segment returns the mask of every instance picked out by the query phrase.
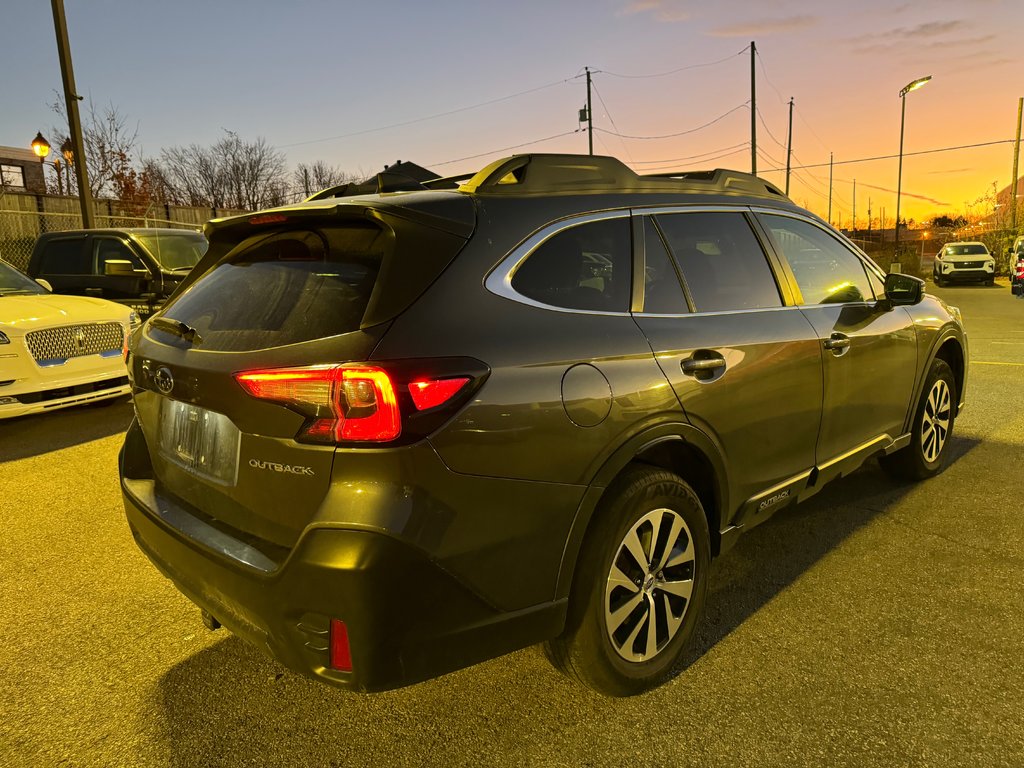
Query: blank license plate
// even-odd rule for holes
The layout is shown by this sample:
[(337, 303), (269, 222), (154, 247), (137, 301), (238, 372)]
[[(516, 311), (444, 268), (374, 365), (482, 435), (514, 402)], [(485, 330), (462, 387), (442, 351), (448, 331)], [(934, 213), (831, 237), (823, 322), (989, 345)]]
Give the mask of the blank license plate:
[(190, 404), (164, 398), (161, 404), (159, 448), (162, 455), (180, 467), (195, 475), (228, 485), (236, 484), (240, 436), (240, 432), (227, 416)]

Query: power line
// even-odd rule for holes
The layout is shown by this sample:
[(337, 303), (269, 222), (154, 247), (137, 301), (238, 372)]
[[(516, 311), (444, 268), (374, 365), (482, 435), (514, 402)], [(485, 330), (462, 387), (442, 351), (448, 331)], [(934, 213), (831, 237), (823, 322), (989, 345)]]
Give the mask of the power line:
[(761, 66), (763, 76), (765, 80), (775, 92), (780, 103), (784, 105), (786, 103), (778, 89), (770, 79), (767, 74), (767, 71), (762, 57), (759, 50), (755, 49), (755, 54)]
[(638, 161), (632, 161), (633, 165), (661, 164), (683, 161), (694, 159), (702, 159), (709, 155), (717, 155), (723, 152), (727, 152), (727, 154), (733, 154), (727, 150), (735, 150), (739, 148), (748, 148), (750, 144), (749, 140), (738, 144), (688, 156), (660, 160)]
[[(747, 152), (750, 146), (749, 142), (747, 142), (739, 148), (716, 156), (703, 158), (699, 162), (707, 163), (722, 159), (734, 155)], [(642, 169), (643, 173), (652, 173), (667, 169), (675, 169), (679, 166), (674, 165), (672, 160), (661, 161), (661, 164), (653, 167)], [(656, 161), (646, 161), (649, 162), (658, 162)]]
[[(904, 152), (903, 157), (923, 155), (991, 146), (1014, 143), (1014, 139), (1007, 139), (978, 143), (911, 152)], [(839, 165), (852, 164), (898, 158), (898, 154), (885, 155), (834, 162), (833, 165)], [(793, 171), (798, 168), (805, 169), (809, 168), (828, 167), (828, 162), (813, 164), (808, 164), (792, 167)], [(769, 171), (784, 171), (785, 167), (765, 169)]]
[(431, 167), (442, 166), (490, 155), (505, 151), (524, 147), (545, 142), (566, 136), (572, 135), (580, 132), (580, 129), (576, 129), (547, 137), (484, 152), (473, 155), (440, 162), (428, 163), (427, 165)]
[(761, 109), (757, 109), (757, 115), (760, 120), (761, 124), (770, 137), (778, 146), (784, 150), (787, 150), (787, 147), (778, 140), (770, 130), (760, 110)]
[[(593, 91), (597, 94), (599, 101), (604, 109), (606, 115), (615, 131), (619, 131), (612, 116), (603, 99), (600, 92), (597, 88), (596, 84), (592, 82)], [(628, 147), (625, 142), (620, 137), (620, 141), (628, 159), (632, 162), (632, 159)], [(604, 145), (603, 140), (601, 145)]]
[(747, 52), (750, 46), (748, 45), (736, 54), (714, 61), (703, 63), (689, 65), (664, 72), (644, 75), (631, 75), (615, 73), (605, 70), (594, 70), (593, 73), (597, 73), (606, 74), (613, 77), (628, 79), (642, 79), (663, 77), (687, 70), (697, 68), (713, 66), (730, 60)]
[(659, 139), (672, 138), (693, 133), (704, 129), (713, 125), (733, 113), (744, 108), (749, 108), (748, 103), (745, 102), (710, 121), (700, 126), (690, 129), (675, 133), (655, 136), (638, 136), (621, 134), (616, 132), (605, 129), (595, 128), (597, 130), (626, 139), (641, 140), (655, 140)]
[(822, 140), (803, 116), (801, 111), (798, 106), (795, 110), (799, 119), (800, 119), (823, 148), (827, 150), (829, 149), (828, 145)]
[(302, 146), (372, 133), (410, 125), (460, 113), (506, 101), (543, 90), (570, 82), (580, 76), (576, 76), (508, 95), (499, 97), (475, 104), (426, 116), (368, 129), (345, 133), (333, 136), (285, 144), (276, 146), (283, 148)]

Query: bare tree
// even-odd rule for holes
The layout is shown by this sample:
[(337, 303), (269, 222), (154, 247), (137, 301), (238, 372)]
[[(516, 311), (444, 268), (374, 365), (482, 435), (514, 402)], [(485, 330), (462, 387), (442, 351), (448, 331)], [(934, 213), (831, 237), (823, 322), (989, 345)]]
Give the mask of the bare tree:
[(343, 184), (360, 181), (360, 177), (334, 166), (329, 165), (321, 159), (311, 164), (300, 163), (293, 172), (293, 187), (298, 195), (304, 198), (309, 196), (318, 191)]
[[(82, 129), (86, 167), (88, 172), (90, 189), (94, 197), (121, 197), (115, 181), (118, 177), (124, 178), (136, 161), (136, 144), (138, 133), (138, 125), (134, 129), (128, 128), (127, 119), (112, 103), (98, 111), (90, 98)], [(53, 128), (52, 135), (54, 140), (51, 145), (59, 148), (68, 137), (66, 108), (62, 96), (58, 95), (51, 107), (63, 120), (63, 126)], [(77, 194), (77, 180), (73, 179), (73, 191)]]
[(184, 147), (173, 147), (162, 150), (158, 164), (159, 176), (169, 201), (195, 206), (202, 205), (249, 210), (281, 204), (286, 201), (288, 194), (287, 173), (284, 156), (261, 137), (253, 141), (243, 140), (236, 132), (226, 131), (226, 135), (209, 148), (194, 144)]

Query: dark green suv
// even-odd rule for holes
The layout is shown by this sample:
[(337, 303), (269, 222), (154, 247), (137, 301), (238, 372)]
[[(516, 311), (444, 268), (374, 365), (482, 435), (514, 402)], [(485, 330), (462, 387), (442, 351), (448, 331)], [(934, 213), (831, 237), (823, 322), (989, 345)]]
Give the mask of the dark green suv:
[(325, 199), (209, 223), (210, 250), (163, 309), (133, 336), (128, 358), (136, 413), (120, 457), (121, 480), (128, 521), (138, 544), (216, 628), (222, 623), (295, 670), (355, 690), (377, 690), (406, 685), (543, 640), (557, 666), (607, 695), (634, 694), (668, 680), (702, 613), (711, 559), (771, 514), (875, 457), (900, 477), (925, 478), (941, 469), (965, 391), (967, 340), (957, 310), (924, 293), (921, 280), (883, 273), (848, 240), (758, 177), (730, 171), (640, 177), (612, 157), (522, 155), (493, 163), (457, 188), (447, 179), (424, 189), (381, 176), (379, 193)]

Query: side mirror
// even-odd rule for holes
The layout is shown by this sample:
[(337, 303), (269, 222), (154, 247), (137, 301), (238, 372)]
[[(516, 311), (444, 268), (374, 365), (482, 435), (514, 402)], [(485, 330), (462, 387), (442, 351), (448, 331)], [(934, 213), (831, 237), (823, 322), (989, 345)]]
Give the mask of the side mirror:
[(923, 298), (925, 287), (924, 281), (911, 275), (899, 273), (891, 273), (886, 275), (884, 283), (885, 297), (892, 306), (911, 305), (919, 303)]
[(52, 285), (46, 280), (38, 277), (35, 281), (41, 286), (49, 292), (52, 293), (53, 291)]
[(108, 260), (105, 262), (104, 273), (107, 276), (134, 276), (135, 273), (131, 262), (127, 260)]

